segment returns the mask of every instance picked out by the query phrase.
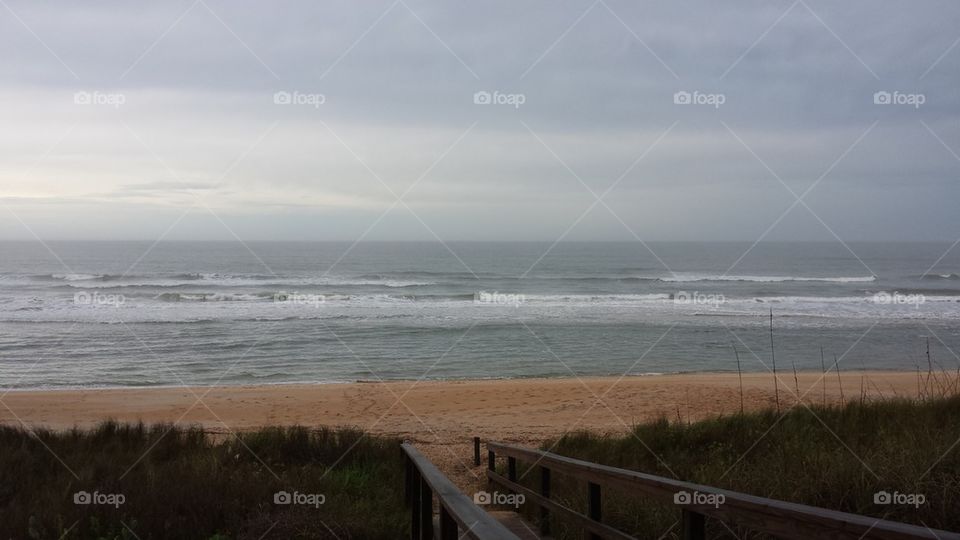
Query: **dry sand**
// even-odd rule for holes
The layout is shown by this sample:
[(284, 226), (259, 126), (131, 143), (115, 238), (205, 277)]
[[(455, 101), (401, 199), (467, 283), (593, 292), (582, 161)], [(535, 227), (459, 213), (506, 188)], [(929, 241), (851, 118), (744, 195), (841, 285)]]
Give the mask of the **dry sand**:
[[(215, 432), (229, 432), (267, 425), (354, 426), (372, 433), (398, 436), (417, 442), (438, 465), (465, 487), (483, 472), (472, 465), (471, 437), (535, 445), (569, 431), (585, 430), (622, 433), (636, 423), (662, 416), (685, 421), (738, 412), (741, 404), (737, 373), (710, 374), (699, 373), (678, 375), (467, 381), (403, 381), (379, 383), (46, 391), (11, 391), (0, 397), (0, 422), (58, 429), (91, 425), (108, 418), (123, 421), (198, 423)], [(846, 400), (860, 399), (861, 388), (868, 397), (916, 396), (918, 374), (909, 372), (845, 372), (841, 379)], [(806, 403), (821, 403), (825, 391), (828, 402), (840, 400), (840, 385), (836, 374), (808, 373), (799, 373), (799, 387)], [(749, 410), (775, 406), (773, 375), (753, 373), (743, 375), (745, 409)], [(796, 385), (792, 372), (779, 374), (780, 403), (785, 407), (796, 404)]]

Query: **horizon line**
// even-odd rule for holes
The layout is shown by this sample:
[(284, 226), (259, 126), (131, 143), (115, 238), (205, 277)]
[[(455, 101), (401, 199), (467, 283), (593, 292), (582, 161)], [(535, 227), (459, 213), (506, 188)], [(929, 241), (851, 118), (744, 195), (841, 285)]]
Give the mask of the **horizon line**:
[[(105, 243), (138, 242), (179, 243), (245, 243), (249, 242), (262, 243), (349, 243), (364, 244), (407, 243), (436, 244), (441, 245), (445, 243), (477, 243), (532, 244), (537, 243), (582, 244), (594, 243), (598, 244), (667, 243), (699, 243), (710, 244), (733, 243), (752, 243), (756, 241), (750, 239), (716, 240), (664, 240), (660, 239), (630, 240), (564, 240), (558, 241), (550, 239), (517, 240), (507, 239), (453, 239), (441, 240), (431, 239), (415, 240), (405, 239), (377, 240), (365, 239), (361, 240), (349, 239), (173, 239), (137, 238), (132, 239), (56, 238), (30, 238), (26, 239), (8, 238), (0, 238), (1, 243), (32, 243), (55, 242), (62, 243), (69, 242), (84, 243), (101, 242)], [(918, 244), (923, 243), (928, 244), (951, 243), (957, 240), (946, 239), (900, 239), (844, 240), (848, 243), (893, 244), (901, 243)], [(759, 244), (829, 244), (840, 243), (836, 240), (804, 240), (800, 239), (782, 240), (765, 240), (755, 242)]]

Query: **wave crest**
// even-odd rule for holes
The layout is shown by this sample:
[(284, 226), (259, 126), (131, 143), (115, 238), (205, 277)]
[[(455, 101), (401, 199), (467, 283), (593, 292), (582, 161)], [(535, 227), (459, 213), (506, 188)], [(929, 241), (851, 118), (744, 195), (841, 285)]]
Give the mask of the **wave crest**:
[(696, 275), (698, 274), (684, 275), (678, 274), (670, 277), (658, 278), (659, 281), (668, 282), (732, 281), (749, 282), (822, 282), (845, 283), (854, 283), (873, 282), (877, 280), (876, 276), (862, 276), (818, 277), (794, 276), (769, 276), (747, 275)]

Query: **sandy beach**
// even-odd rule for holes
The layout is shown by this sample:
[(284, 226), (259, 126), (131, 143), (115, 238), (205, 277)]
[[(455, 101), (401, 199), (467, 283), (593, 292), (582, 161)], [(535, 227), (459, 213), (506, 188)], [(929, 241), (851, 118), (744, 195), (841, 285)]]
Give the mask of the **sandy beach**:
[[(12, 391), (0, 398), (0, 422), (58, 429), (89, 426), (106, 419), (202, 425), (212, 431), (225, 433), (268, 425), (355, 426), (371, 433), (400, 436), (420, 443), (450, 472), (468, 473), (472, 436), (534, 445), (569, 431), (623, 432), (636, 423), (662, 416), (685, 421), (738, 412), (740, 405), (739, 379), (736, 373), (649, 376), (498, 380), (369, 382), (342, 384), (76, 390), (62, 391)], [(915, 396), (917, 389), (916, 372), (843, 372), (842, 383), (845, 399), (860, 399), (861, 383), (867, 397)], [(840, 383), (834, 371), (825, 376), (809, 372), (799, 374), (800, 393), (808, 403), (832, 402), (840, 401)], [(771, 374), (752, 373), (743, 375), (744, 407), (749, 410), (774, 406), (774, 386)], [(783, 406), (795, 404), (796, 384), (792, 373), (780, 374), (780, 396)]]
[[(58, 429), (89, 426), (106, 419), (130, 422), (200, 424), (212, 431), (244, 430), (266, 425), (355, 426), (372, 433), (402, 436), (426, 443), (459, 440), (475, 436), (533, 442), (578, 429), (619, 433), (638, 422), (661, 416), (687, 421), (737, 411), (741, 405), (737, 373), (700, 373), (649, 376), (450, 381), (404, 381), (333, 384), (70, 390), (11, 391), (0, 397), (0, 422)], [(846, 399), (859, 399), (862, 387), (869, 397), (915, 396), (917, 389), (916, 372), (871, 371), (842, 373), (842, 387)], [(829, 402), (839, 401), (841, 388), (836, 374), (799, 373), (799, 389), (806, 403), (821, 403), (824, 393)], [(744, 405), (749, 410), (774, 405), (774, 384), (772, 374), (751, 373), (743, 375)], [(796, 384), (792, 373), (779, 374), (781, 403), (795, 404)]]

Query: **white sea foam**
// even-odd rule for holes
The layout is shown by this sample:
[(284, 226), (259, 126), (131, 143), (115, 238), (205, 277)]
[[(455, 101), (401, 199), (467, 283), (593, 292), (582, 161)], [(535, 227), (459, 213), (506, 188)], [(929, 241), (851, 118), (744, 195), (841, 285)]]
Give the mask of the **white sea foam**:
[(712, 281), (722, 282), (727, 281), (758, 282), (822, 282), (845, 283), (859, 283), (876, 281), (876, 276), (826, 277), (791, 276), (734, 275), (718, 274), (678, 274), (657, 279), (664, 282), (689, 282)]
[(383, 319), (409, 319), (416, 326), (470, 321), (503, 322), (506, 310), (511, 318), (521, 316), (531, 321), (561, 321), (572, 324), (582, 321), (660, 322), (717, 316), (761, 317), (772, 309), (780, 317), (830, 319), (839, 324), (846, 320), (892, 320), (907, 319), (960, 320), (960, 295), (928, 295), (922, 305), (879, 304), (872, 294), (836, 296), (769, 296), (727, 297), (715, 304), (677, 302), (670, 294), (620, 294), (616, 295), (576, 294), (561, 295), (539, 294), (525, 295), (524, 302), (516, 306), (477, 306), (471, 298), (448, 296), (418, 297), (386, 294), (330, 295), (315, 303), (276, 302), (262, 294), (229, 293), (199, 294), (177, 292), (158, 297), (148, 296), (125, 297), (123, 304), (114, 306), (77, 305), (71, 296), (27, 296), (5, 300), (0, 305), (0, 322), (64, 322), (97, 323), (125, 322), (156, 323), (215, 321), (354, 319), (364, 324)]
[(142, 276), (122, 278), (115, 276), (77, 275), (54, 277), (66, 282), (65, 286), (73, 288), (146, 288), (201, 287), (205, 286), (214, 287), (305, 287), (315, 286), (338, 287), (374, 287), (397, 288), (420, 287), (435, 285), (435, 282), (425, 281), (390, 279), (378, 280), (335, 277), (308, 277), (236, 276), (213, 274), (201, 274), (194, 278), (183, 275), (168, 277), (146, 277)]
[(72, 274), (54, 274), (51, 276), (53, 279), (57, 279), (67, 281), (84, 281), (100, 279), (104, 276), (97, 274)]

